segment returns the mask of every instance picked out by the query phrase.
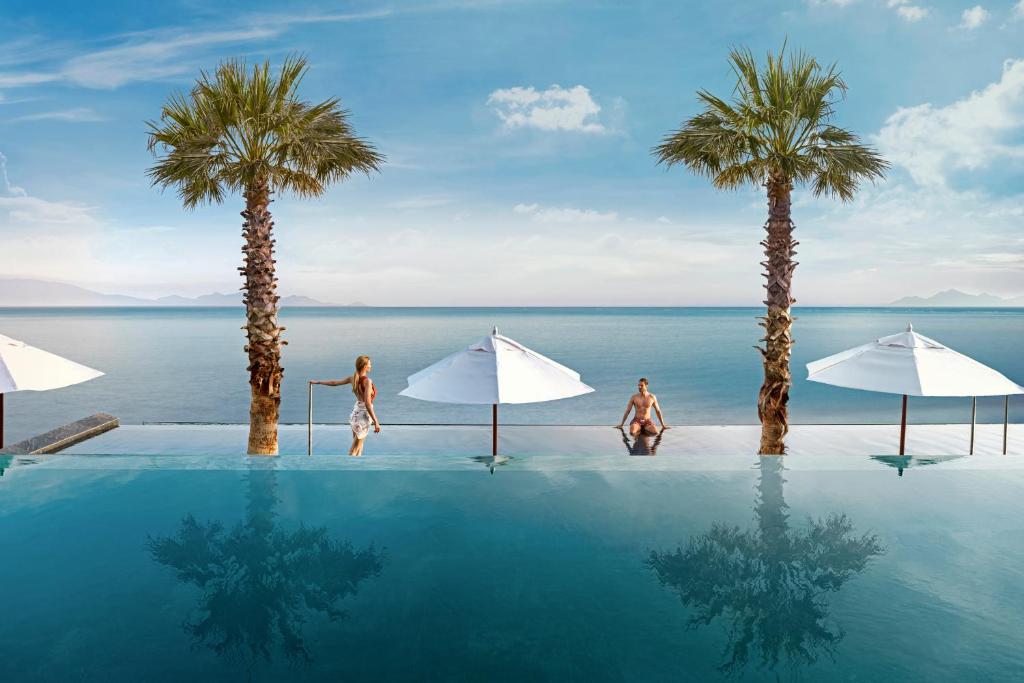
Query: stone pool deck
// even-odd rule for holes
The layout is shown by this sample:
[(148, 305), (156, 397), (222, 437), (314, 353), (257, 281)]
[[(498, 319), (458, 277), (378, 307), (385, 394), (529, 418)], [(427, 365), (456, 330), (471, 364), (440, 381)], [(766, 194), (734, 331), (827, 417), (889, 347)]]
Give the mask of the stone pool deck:
[[(756, 454), (760, 430), (756, 425), (735, 426), (679, 426), (639, 444), (632, 438), (624, 441), (622, 434), (612, 427), (578, 426), (508, 426), (502, 428), (499, 452), (505, 455), (649, 455), (668, 456), (694, 454), (713, 455)], [(215, 455), (222, 454), (239, 455), (245, 453), (247, 426), (239, 424), (156, 424), (148, 425), (126, 425), (65, 449), (63, 454)], [(363, 455), (490, 455), (490, 426), (439, 426), (385, 425), (381, 434), (369, 436)], [(789, 455), (892, 455), (898, 452), (899, 425), (793, 425), (787, 440)], [(906, 452), (916, 456), (968, 454), (970, 426), (963, 424), (938, 425), (913, 425), (908, 428)], [(346, 454), (352, 436), (347, 425), (313, 425), (313, 453), (319, 455)], [(305, 455), (307, 451), (307, 425), (281, 425), (280, 432), (281, 455)], [(974, 454), (993, 455), (1002, 453), (1002, 424), (978, 424)], [(1024, 455), (1024, 425), (1009, 425), (1008, 455)]]

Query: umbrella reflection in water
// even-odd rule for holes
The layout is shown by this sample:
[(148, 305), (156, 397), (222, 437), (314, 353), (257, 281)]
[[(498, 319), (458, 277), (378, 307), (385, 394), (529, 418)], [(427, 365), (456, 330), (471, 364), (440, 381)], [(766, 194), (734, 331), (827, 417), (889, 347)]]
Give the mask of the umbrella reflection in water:
[(902, 478), (904, 469), (942, 463), (947, 461), (959, 459), (966, 456), (935, 456), (927, 457), (905, 456), (871, 456), (872, 459), (894, 468), (898, 469), (898, 476)]

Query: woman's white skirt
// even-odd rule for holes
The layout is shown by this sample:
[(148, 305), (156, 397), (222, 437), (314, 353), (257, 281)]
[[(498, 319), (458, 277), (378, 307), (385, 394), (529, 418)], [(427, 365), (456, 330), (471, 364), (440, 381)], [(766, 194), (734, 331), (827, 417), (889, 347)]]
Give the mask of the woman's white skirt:
[(372, 423), (368, 412), (364, 403), (358, 400), (355, 404), (351, 413), (349, 422), (354, 435), (359, 439), (364, 439), (369, 433)]

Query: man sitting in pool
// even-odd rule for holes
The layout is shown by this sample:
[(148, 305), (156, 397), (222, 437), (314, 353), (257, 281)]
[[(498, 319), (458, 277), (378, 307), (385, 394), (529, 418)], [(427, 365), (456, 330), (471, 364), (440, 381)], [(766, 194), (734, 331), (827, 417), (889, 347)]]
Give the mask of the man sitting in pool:
[(651, 410), (654, 410), (663, 430), (668, 428), (665, 422), (656, 396), (648, 391), (648, 379), (640, 378), (638, 382), (638, 392), (631, 397), (624, 414), (617, 428), (622, 429), (625, 422), (632, 410), (634, 415), (629, 428), (630, 434), (634, 436), (642, 432), (650, 435), (657, 434), (658, 430), (651, 417)]

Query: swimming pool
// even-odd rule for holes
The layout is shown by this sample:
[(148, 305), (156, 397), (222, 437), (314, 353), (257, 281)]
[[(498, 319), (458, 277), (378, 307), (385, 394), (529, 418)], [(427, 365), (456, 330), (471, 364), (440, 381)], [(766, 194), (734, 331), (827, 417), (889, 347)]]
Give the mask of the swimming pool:
[(81, 455), (15, 459), (0, 478), (0, 569), (4, 617), (0, 622), (0, 680), (397, 680), (702, 680), (742, 675), (745, 680), (1008, 680), (1024, 667), (1024, 522), (1019, 514), (1024, 465), (1018, 457), (983, 456), (925, 460), (840, 456), (768, 458), (746, 456), (634, 458), (611, 454), (521, 456), (496, 461), (462, 455), (256, 458), (192, 455)]

